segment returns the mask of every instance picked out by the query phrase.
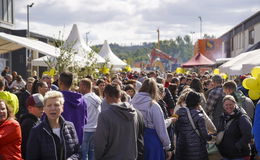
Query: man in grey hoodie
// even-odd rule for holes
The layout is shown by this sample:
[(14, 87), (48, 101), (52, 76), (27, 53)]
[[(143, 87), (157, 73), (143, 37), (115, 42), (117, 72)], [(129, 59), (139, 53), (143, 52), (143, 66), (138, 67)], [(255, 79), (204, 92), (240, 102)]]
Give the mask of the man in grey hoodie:
[(98, 118), (98, 123), (94, 139), (95, 152), (95, 156), (96, 160), (115, 160), (130, 159), (132, 160), (143, 159), (143, 129), (144, 125), (143, 118), (140, 112), (133, 108), (133, 106), (126, 102), (124, 103), (120, 102), (121, 91), (118, 85), (112, 85), (108, 84), (105, 88), (104, 92), (106, 100), (109, 105), (107, 109), (101, 112)]
[(87, 124), (84, 125), (84, 129), (82, 147), (82, 159), (85, 160), (94, 160), (94, 143), (93, 143), (95, 131), (96, 131), (98, 117), (100, 112), (101, 112), (101, 102), (102, 102), (101, 98), (97, 96), (93, 91), (92, 93), (92, 83), (90, 79), (85, 78), (81, 80), (79, 84), (79, 91), (84, 95), (84, 99), (87, 105)]

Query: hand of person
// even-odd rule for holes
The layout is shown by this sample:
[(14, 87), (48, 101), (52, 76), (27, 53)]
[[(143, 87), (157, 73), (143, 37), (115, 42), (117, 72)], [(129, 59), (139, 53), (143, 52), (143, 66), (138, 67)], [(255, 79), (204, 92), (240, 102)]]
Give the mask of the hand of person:
[(177, 117), (173, 117), (171, 118), (172, 122), (173, 123), (174, 123), (179, 119)]
[(166, 160), (170, 160), (172, 156), (173, 152), (172, 154), (172, 151), (167, 151), (166, 154)]

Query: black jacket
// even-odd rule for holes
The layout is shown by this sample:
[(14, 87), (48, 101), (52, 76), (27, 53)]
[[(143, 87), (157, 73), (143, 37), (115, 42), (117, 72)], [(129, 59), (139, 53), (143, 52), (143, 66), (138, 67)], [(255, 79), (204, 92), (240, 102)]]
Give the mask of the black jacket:
[(236, 109), (234, 115), (230, 115), (230, 116), (223, 114), (221, 116), (216, 126), (218, 131), (223, 131), (225, 126), (227, 122), (233, 119), (233, 121), (229, 127), (225, 132), (224, 136), (221, 143), (218, 146), (219, 151), (223, 157), (229, 158), (232, 159), (245, 157), (250, 155), (250, 146), (249, 144), (251, 140), (252, 134), (251, 136), (252, 125), (249, 117), (238, 109)]
[(175, 102), (171, 93), (168, 88), (165, 88), (165, 96), (163, 100), (164, 100), (167, 105), (168, 116), (169, 114), (170, 116), (170, 110), (172, 109), (173, 110), (175, 108), (176, 102)]
[(25, 114), (28, 113), (27, 107), (26, 106), (27, 100), (30, 95), (29, 91), (28, 91), (24, 89), (23, 89), (17, 93), (16, 94), (17, 97), (19, 101), (19, 110), (17, 114), (16, 115), (17, 118), (20, 122), (20, 118)]
[(20, 120), (21, 129), (22, 133), (22, 143), (21, 147), (22, 151), (22, 158), (26, 159), (26, 147), (30, 132), (33, 127), (40, 123), (40, 120), (35, 116), (29, 113), (28, 113), (24, 115), (23, 115)]
[(33, 128), (32, 129), (28, 140), (27, 147), (27, 160), (65, 160), (69, 158), (73, 159), (71, 160), (76, 160), (80, 159), (79, 150), (79, 143), (74, 125), (70, 122), (64, 120), (64, 118), (60, 117), (61, 133), (61, 139), (58, 138), (53, 132), (46, 117), (40, 124)]
[(175, 113), (180, 116), (179, 117), (178, 121), (176, 123), (176, 127), (175, 129), (177, 137), (176, 148), (176, 160), (207, 160), (208, 156), (206, 146), (206, 142), (211, 139), (211, 137), (207, 132), (204, 116), (202, 112), (198, 110), (194, 109), (190, 110), (192, 118), (196, 127), (200, 134), (200, 136), (196, 133), (194, 129), (193, 129), (188, 117), (187, 112), (185, 108), (181, 108)]

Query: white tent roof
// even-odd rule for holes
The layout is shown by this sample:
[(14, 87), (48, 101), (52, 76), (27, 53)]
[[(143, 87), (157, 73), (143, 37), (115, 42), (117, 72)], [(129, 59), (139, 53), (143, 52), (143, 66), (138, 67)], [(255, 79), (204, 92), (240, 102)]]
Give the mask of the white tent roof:
[(250, 73), (251, 69), (255, 66), (256, 66), (260, 65), (260, 60), (259, 62), (260, 56), (260, 49), (259, 49), (248, 52), (242, 53), (239, 55), (235, 57), (231, 60), (225, 63), (219, 67), (220, 71), (223, 72), (224, 72), (230, 75), (240, 75), (248, 73)]
[(110, 64), (114, 65), (115, 68), (119, 68), (127, 65), (127, 64), (115, 55), (112, 51), (110, 47), (107, 42), (107, 41), (106, 39), (99, 53), (99, 55), (105, 59), (108, 59)]
[[(63, 45), (63, 48), (68, 49), (72, 48), (72, 51), (76, 53), (74, 61), (78, 63), (81, 66), (85, 66), (83, 65), (87, 63), (85, 62), (89, 62), (92, 60), (88, 59), (87, 55), (92, 52), (94, 55), (92, 62), (95, 58), (97, 63), (104, 63), (105, 61), (105, 59), (100, 56), (96, 53), (88, 46), (80, 35), (78, 28), (76, 24), (74, 24), (70, 33), (67, 39)], [(48, 65), (44, 62), (49, 59), (45, 56), (40, 58), (32, 60), (32, 65), (37, 66), (46, 66)]]
[[(56, 58), (54, 57), (48, 56), (44, 56), (36, 59), (33, 59), (31, 63), (32, 63), (33, 66), (39, 66), (48, 67), (48, 66), (45, 62), (49, 61), (49, 59), (52, 63), (50, 64), (56, 64)], [(84, 67), (86, 63), (86, 61), (82, 61), (82, 57), (81, 57), (77, 55), (75, 55), (74, 60), (79, 66)]]
[(51, 56), (56, 57), (60, 54), (60, 49), (53, 46), (43, 42), (37, 40), (31, 39), (25, 37), (21, 37), (0, 32), (0, 54), (1, 54), (13, 51), (24, 47), (41, 53), (47, 55)]
[(97, 60), (97, 63), (104, 63), (105, 61), (105, 59), (100, 56), (91, 49), (86, 43), (80, 35), (78, 28), (76, 24), (74, 24), (70, 33), (66, 41), (63, 46), (65, 48), (72, 48), (73, 52), (76, 52), (76, 56), (77, 55), (83, 58), (84, 57), (89, 58), (87, 57), (89, 53), (93, 52), (94, 56), (93, 58)]

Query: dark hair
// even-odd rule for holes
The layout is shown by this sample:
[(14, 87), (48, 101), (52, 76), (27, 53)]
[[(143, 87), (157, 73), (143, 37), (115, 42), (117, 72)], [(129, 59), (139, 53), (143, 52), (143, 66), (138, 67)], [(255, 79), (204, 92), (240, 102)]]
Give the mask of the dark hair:
[(133, 85), (131, 84), (129, 84), (125, 86), (124, 91), (130, 90), (134, 90), (135, 92), (135, 89)]
[(106, 82), (102, 79), (98, 79), (96, 83), (97, 86), (102, 83), (104, 83)]
[(100, 93), (98, 86), (93, 86), (93, 88), (92, 89), (95, 94), (100, 97), (101, 94)]
[(212, 81), (218, 84), (222, 84), (222, 80), (223, 81), (221, 76), (219, 75), (215, 75), (212, 77)]
[(180, 79), (181, 82), (183, 79), (186, 79), (185, 75), (184, 77), (183, 75)]
[(173, 79), (172, 77), (171, 83), (174, 83), (178, 84), (180, 82), (179, 78), (175, 77)]
[(61, 83), (67, 87), (71, 87), (73, 79), (73, 74), (70, 72), (62, 72), (60, 75), (59, 80)]
[(115, 85), (110, 84), (106, 85), (106, 86), (104, 90), (105, 97), (106, 96), (113, 97), (117, 98), (120, 98), (121, 94), (121, 90), (119, 86), (120, 85)]
[(20, 75), (19, 74), (16, 78), (16, 79), (19, 83), (22, 79), (22, 76)]
[(170, 84), (168, 87), (169, 90), (173, 96), (176, 95), (177, 88), (178, 88), (177, 84)]
[(201, 101), (201, 95), (198, 93), (194, 91), (190, 91), (185, 100), (186, 103), (188, 108), (195, 108)]
[(230, 89), (234, 91), (237, 89), (237, 86), (235, 82), (236, 81), (230, 80), (226, 82), (225, 82), (223, 86), (224, 89)]
[(195, 78), (191, 81), (190, 88), (191, 88), (195, 91), (198, 92), (202, 92), (203, 91), (203, 87), (199, 78)]
[(163, 80), (165, 80), (161, 77), (157, 77), (156, 80), (157, 83), (162, 84), (163, 84)]
[(40, 80), (36, 80), (33, 82), (32, 89), (32, 93), (31, 94), (39, 93), (38, 89), (39, 87), (43, 87), (44, 83), (45, 83), (47, 82), (38, 81)]

